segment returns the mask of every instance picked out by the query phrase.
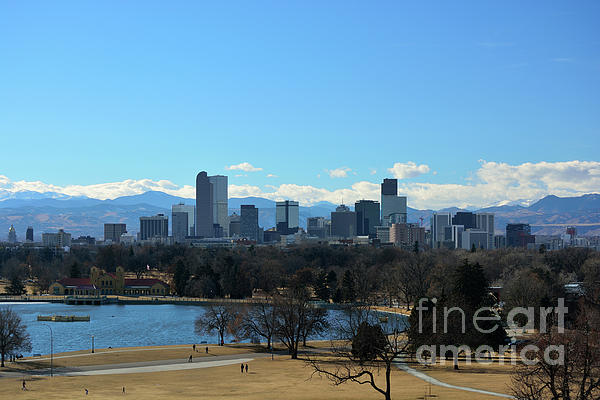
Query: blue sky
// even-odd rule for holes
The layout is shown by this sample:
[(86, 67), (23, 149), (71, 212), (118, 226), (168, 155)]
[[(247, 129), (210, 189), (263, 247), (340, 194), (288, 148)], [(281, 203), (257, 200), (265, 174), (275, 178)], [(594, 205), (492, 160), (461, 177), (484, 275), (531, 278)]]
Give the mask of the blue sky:
[[(393, 164), (425, 166), (415, 172), (398, 174), (405, 191), (417, 199), (421, 183), (443, 190), (451, 185), (474, 185), (482, 182), (482, 171), (501, 164), (522, 172), (524, 177), (508, 183), (498, 194), (526, 182), (528, 190), (497, 201), (554, 193), (561, 194), (599, 191), (600, 84), (600, 2), (559, 2), (245, 1), (236, 2), (164, 1), (102, 1), (11, 2), (0, 7), (0, 134), (3, 146), (0, 174), (14, 183), (39, 181), (61, 187), (133, 180), (167, 180), (179, 187), (192, 184), (199, 169), (229, 175), (235, 193), (255, 194), (280, 192), (282, 196), (296, 196), (294, 191), (282, 193), (282, 184), (311, 189), (304, 201), (331, 199), (332, 195), (318, 195), (319, 191), (351, 190), (363, 196), (375, 187), (362, 192), (351, 185), (391, 177)], [(544, 171), (564, 171), (564, 162), (589, 162), (570, 166), (589, 180), (581, 187), (558, 186), (522, 170), (525, 162), (548, 167)], [(246, 162), (261, 171), (226, 171), (225, 167)], [(490, 196), (470, 203), (492, 203)], [(344, 173), (329, 175), (330, 171), (346, 167)]]

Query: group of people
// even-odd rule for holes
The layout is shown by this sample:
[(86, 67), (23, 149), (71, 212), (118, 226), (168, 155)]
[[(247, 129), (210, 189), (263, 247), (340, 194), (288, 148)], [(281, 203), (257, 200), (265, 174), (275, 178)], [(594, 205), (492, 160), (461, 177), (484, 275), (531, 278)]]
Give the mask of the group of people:
[(247, 374), (248, 372), (248, 364), (241, 363), (241, 373), (244, 373), (244, 369)]
[[(199, 350), (197, 350), (196, 344), (193, 344), (193, 351), (195, 352), (199, 352)], [(209, 349), (207, 345), (205, 348), (205, 353), (207, 354), (209, 353)]]
[[(188, 362), (193, 362), (193, 356), (191, 353), (188, 359)], [(196, 343), (195, 345), (194, 343), (192, 347), (194, 352), (199, 352), (196, 347)], [(208, 354), (209, 354), (209, 349), (207, 345), (205, 348), (205, 353)]]

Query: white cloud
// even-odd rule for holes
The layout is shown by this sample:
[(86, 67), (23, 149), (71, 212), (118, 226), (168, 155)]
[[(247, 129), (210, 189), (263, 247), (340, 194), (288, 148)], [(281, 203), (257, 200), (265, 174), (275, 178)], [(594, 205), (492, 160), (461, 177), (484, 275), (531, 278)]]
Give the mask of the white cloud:
[(418, 165), (410, 160), (409, 162), (405, 163), (395, 163), (392, 168), (389, 168), (388, 171), (393, 174), (394, 177), (398, 179), (403, 179), (415, 177), (424, 174), (428, 173), (430, 169), (428, 165), (424, 164)]
[[(550, 194), (561, 196), (576, 196), (588, 193), (600, 193), (600, 162), (594, 161), (542, 162), (514, 165), (498, 162), (488, 162), (482, 160), (479, 169), (473, 174), (473, 179), (462, 183), (447, 183), (443, 184), (404, 182), (399, 184), (399, 193), (408, 197), (409, 206), (422, 209), (427, 208), (437, 209), (451, 206), (466, 207), (481, 207), (499, 203), (523, 200), (536, 200)], [(187, 198), (195, 198), (195, 188), (189, 185), (179, 186), (167, 180), (154, 181), (149, 179), (135, 180), (89, 185), (77, 185), (59, 186), (36, 181), (12, 181), (7, 177), (0, 174), (0, 200), (13, 197), (20, 192), (32, 191), (41, 193), (54, 192), (70, 196), (84, 196), (100, 199), (111, 199), (122, 196), (138, 194), (153, 190)], [(229, 185), (229, 197), (262, 197), (274, 200), (292, 199), (298, 201), (303, 205), (310, 205), (320, 201), (328, 201), (337, 205), (343, 200), (346, 204), (351, 204), (360, 199), (369, 199), (378, 200), (380, 196), (380, 187), (378, 183), (359, 181), (349, 187), (333, 190), (309, 185), (287, 184), (266, 186), (262, 187), (249, 185)]]
[(375, 175), (377, 172), (377, 170), (375, 169), (371, 169), (370, 171), (370, 175)]
[(331, 170), (326, 170), (326, 171), (332, 179), (333, 178), (345, 178), (348, 176), (348, 172), (349, 172), (353, 171), (349, 168), (347, 167), (342, 167)]
[(54, 192), (69, 196), (84, 196), (103, 200), (108, 199), (113, 199), (118, 197), (139, 194), (149, 191), (161, 191), (172, 195), (190, 198), (195, 197), (195, 188), (189, 185), (179, 186), (167, 180), (162, 180), (154, 181), (149, 179), (133, 180), (132, 179), (116, 182), (87, 185), (74, 185), (60, 186), (51, 184), (47, 184), (40, 181), (12, 181), (5, 176), (0, 175), (0, 200), (13, 197), (16, 193), (28, 191), (42, 193)]
[(244, 162), (236, 165), (226, 166), (225, 169), (228, 170), (240, 170), (246, 172), (254, 172), (261, 171), (264, 169), (262, 168), (254, 167), (253, 165), (247, 162)]
[(379, 199), (380, 184), (363, 181), (354, 184), (349, 188), (334, 190), (330, 190), (309, 185), (285, 184), (277, 186), (270, 185), (266, 186), (269, 190), (263, 190), (257, 186), (241, 185), (229, 185), (229, 193), (230, 197), (243, 197), (254, 196), (261, 197), (276, 201), (288, 199), (298, 201), (304, 206), (310, 205), (322, 201), (327, 201), (338, 205), (342, 200), (349, 205), (360, 199)]
[(267, 176), (265, 177), (270, 178), (277, 178), (278, 176), (274, 174), (267, 174)]

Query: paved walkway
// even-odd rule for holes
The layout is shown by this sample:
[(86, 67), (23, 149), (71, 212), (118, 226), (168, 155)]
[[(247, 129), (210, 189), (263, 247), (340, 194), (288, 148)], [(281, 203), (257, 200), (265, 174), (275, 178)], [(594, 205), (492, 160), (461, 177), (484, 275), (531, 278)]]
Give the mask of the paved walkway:
[[(270, 357), (271, 353), (242, 353), (208, 357), (196, 357), (191, 363), (186, 359), (173, 359), (111, 364), (69, 367), (55, 367), (53, 372), (55, 376), (72, 376), (95, 375), (124, 374), (158, 372), (193, 369), (206, 368), (247, 363), (257, 358), (263, 358)], [(21, 377), (25, 375), (50, 375), (50, 368), (25, 371), (9, 371), (3, 372), (1, 376), (6, 377)]]
[(501, 393), (494, 392), (473, 388), (449, 384), (438, 380), (422, 372), (416, 370), (401, 362), (395, 362), (396, 366), (400, 369), (408, 373), (413, 376), (431, 384), (437, 386), (454, 389), (471, 392), (487, 395), (511, 399), (516, 399), (513, 396)]
[(230, 365), (238, 365), (242, 363), (247, 363), (253, 360), (252, 358), (239, 358), (235, 359), (211, 361), (189, 362), (173, 364), (153, 365), (149, 366), (127, 367), (114, 368), (72, 372), (61, 373), (60, 375), (67, 376), (77, 376), (124, 374), (158, 372), (172, 371), (205, 368), (216, 367)]

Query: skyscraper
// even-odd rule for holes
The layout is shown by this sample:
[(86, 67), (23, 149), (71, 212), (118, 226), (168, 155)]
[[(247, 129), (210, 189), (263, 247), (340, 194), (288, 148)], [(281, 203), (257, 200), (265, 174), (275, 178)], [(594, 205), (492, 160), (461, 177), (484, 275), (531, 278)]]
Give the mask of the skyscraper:
[(156, 216), (146, 217), (140, 217), (140, 240), (148, 240), (154, 238), (164, 238), (168, 237), (168, 217), (163, 214), (157, 214)]
[(331, 225), (331, 221), (326, 219), (323, 217), (308, 217), (307, 220), (307, 232), (309, 236), (324, 238), (330, 236), (330, 232), (329, 232)]
[[(172, 216), (176, 213), (184, 213), (187, 219), (185, 231), (183, 231), (183, 221), (175, 221), (172, 217), (172, 234), (176, 241), (178, 236), (181, 239), (186, 237), (184, 236), (195, 236), (195, 228), (194, 230), (196, 216), (195, 215), (195, 205), (187, 205), (183, 203), (172, 205)], [(175, 226), (177, 223), (177, 233), (175, 227)], [(182, 218), (185, 216), (180, 216), (177, 218)]]
[(476, 228), (477, 222), (475, 213), (469, 212), (462, 212), (458, 211), (452, 218), (452, 225), (462, 225), (466, 231), (466, 229), (472, 229)]
[(529, 224), (518, 223), (520, 224), (507, 224), (506, 229), (506, 247), (526, 247), (530, 243), (535, 243), (535, 236), (531, 234), (531, 229)]
[(407, 199), (403, 196), (397, 196), (397, 179), (390, 179), (386, 178), (381, 185), (381, 218), (383, 226), (387, 226), (393, 223), (407, 223)]
[(180, 211), (176, 211), (173, 208), (172, 213), (171, 223), (172, 225), (171, 229), (173, 240), (177, 243), (182, 243), (185, 241), (185, 237), (189, 235), (189, 220), (187, 212)]
[(348, 207), (342, 204), (336, 208), (336, 211), (331, 213), (331, 237), (347, 238), (352, 237), (356, 235), (356, 213), (351, 211)]
[(13, 225), (11, 223), (8, 234), (8, 242), (12, 244), (15, 244), (17, 241), (16, 231)]
[(231, 237), (235, 237), (240, 236), (241, 232), (241, 218), (239, 214), (233, 213), (233, 214), (229, 216), (229, 236)]
[(213, 219), (213, 224), (218, 224), (223, 230), (223, 236), (229, 236), (228, 204), (228, 177), (221, 175), (209, 176), (209, 181), (212, 185), (212, 195)]
[(278, 232), (283, 235), (286, 235), (294, 233), (298, 231), (299, 223), (299, 203), (295, 201), (285, 200), (286, 201), (276, 202), (276, 227)]
[(195, 236), (199, 236), (209, 238), (214, 237), (214, 221), (213, 216), (214, 212), (212, 203), (213, 195), (213, 186), (211, 183), (206, 171), (202, 171), (197, 175), (196, 182), (196, 213)]
[(258, 242), (259, 240), (258, 212), (258, 207), (257, 209), (254, 205), (241, 205), (240, 230), (240, 235), (250, 240)]
[(376, 226), (380, 225), (380, 203), (372, 200), (361, 200), (355, 203), (356, 223), (356, 235), (361, 236), (371, 236), (372, 238), (376, 237)]
[[(451, 214), (448, 212), (434, 212), (431, 218), (431, 238), (432, 242), (431, 247), (434, 248), (440, 248), (443, 244), (446, 239), (445, 227), (451, 227)], [(450, 240), (450, 238), (447, 239)]]
[(487, 248), (491, 249), (495, 248), (494, 238), (495, 230), (494, 217), (494, 213), (476, 213), (476, 228), (483, 231), (487, 232), (488, 236), (488, 244)]
[(120, 243), (120, 238), (122, 234), (127, 232), (126, 228), (126, 224), (122, 223), (104, 223), (104, 241), (110, 241), (114, 243)]
[(392, 224), (389, 228), (389, 242), (394, 243), (393, 245), (413, 249), (416, 242), (420, 249), (425, 245), (425, 228), (417, 226), (419, 224), (407, 224), (404, 223), (400, 224)]
[(29, 226), (27, 229), (26, 234), (26, 241), (29, 242), (33, 242), (34, 240), (34, 234), (33, 227)]

